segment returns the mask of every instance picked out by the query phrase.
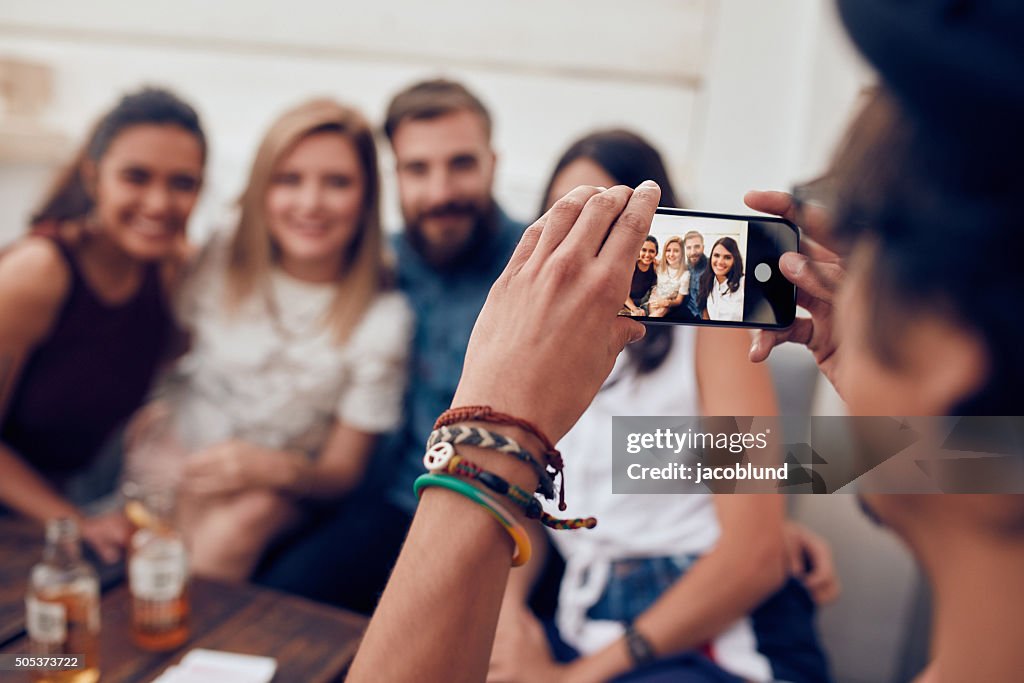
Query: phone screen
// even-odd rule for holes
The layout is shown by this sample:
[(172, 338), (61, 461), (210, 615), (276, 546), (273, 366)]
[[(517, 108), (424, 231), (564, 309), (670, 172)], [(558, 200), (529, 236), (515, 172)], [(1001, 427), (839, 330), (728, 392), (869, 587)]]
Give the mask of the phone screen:
[(782, 218), (714, 214), (659, 207), (651, 227), (649, 240), (642, 246), (634, 270), (629, 299), (620, 313), (653, 324), (696, 324), (764, 328), (782, 328), (792, 324), (795, 314), (795, 287), (778, 272), (778, 260), (784, 251), (798, 251), (798, 230)]

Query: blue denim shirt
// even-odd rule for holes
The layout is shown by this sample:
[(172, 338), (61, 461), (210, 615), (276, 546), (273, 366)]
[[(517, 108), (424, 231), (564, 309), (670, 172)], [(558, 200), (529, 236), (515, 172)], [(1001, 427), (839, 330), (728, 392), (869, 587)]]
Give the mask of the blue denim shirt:
[(706, 257), (702, 262), (701, 268), (690, 268), (690, 289), (689, 293), (688, 306), (690, 312), (699, 319), (703, 312), (700, 308), (698, 300), (701, 277), (708, 266)]
[(426, 441), (438, 416), (450, 406), (461, 375), (464, 358), (473, 326), (493, 283), (503, 271), (525, 228), (523, 224), (513, 221), (499, 207), (496, 228), (488, 243), (475, 250), (464, 263), (442, 270), (435, 269), (425, 262), (401, 234), (392, 242), (397, 258), (397, 286), (408, 297), (416, 317), (410, 359), (410, 376), (404, 402), (403, 423), (398, 431), (384, 438), (375, 460), (383, 460), (388, 471), (379, 473), (386, 478), (387, 499), (411, 513), (417, 502), (412, 490), (414, 479), (424, 472), (422, 461)]

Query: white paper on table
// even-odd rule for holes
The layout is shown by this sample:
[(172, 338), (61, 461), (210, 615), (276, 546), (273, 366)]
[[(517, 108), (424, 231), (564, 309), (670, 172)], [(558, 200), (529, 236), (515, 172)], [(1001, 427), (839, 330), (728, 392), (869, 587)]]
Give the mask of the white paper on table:
[(269, 683), (276, 672), (276, 659), (267, 657), (202, 649), (195, 649), (186, 654), (181, 663), (164, 671), (153, 683)]

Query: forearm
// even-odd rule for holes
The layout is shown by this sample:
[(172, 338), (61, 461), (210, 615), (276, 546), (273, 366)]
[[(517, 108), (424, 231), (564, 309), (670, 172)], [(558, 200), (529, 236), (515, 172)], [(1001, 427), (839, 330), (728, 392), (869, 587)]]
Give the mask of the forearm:
[(504, 603), (511, 607), (519, 607), (524, 606), (528, 603), (532, 590), (545, 566), (548, 554), (548, 533), (541, 524), (535, 521), (528, 521), (524, 523), (529, 535), (532, 549), (532, 559), (525, 565), (513, 569), (510, 573), (505, 593)]
[(297, 498), (328, 499), (339, 497), (355, 488), (362, 476), (362, 469), (357, 473), (346, 468), (342, 469), (324, 467), (322, 463), (301, 452), (272, 449), (262, 449), (265, 463), (259, 478), (259, 483), (266, 487)]
[(42, 477), (9, 448), (0, 442), (0, 471), (3, 475), (0, 479), (0, 501), (18, 513), (40, 521), (61, 517), (81, 517), (80, 511), (62, 496)]
[[(483, 681), (486, 674), (498, 616), (508, 580), (513, 547), (509, 534), (480, 506), (454, 492), (430, 488), (425, 490), (400, 556), (352, 666), (348, 679), (352, 683), (367, 681)], [(486, 469), (531, 491), (536, 485), (536, 476), (526, 464), (494, 451), (464, 447), (459, 451)], [(395, 643), (402, 643), (402, 657), (395, 657)]]
[[(485, 678), (499, 610), (510, 567), (512, 544), (508, 535), (487, 512), (454, 493), (440, 490), (425, 491), (404, 547), (348, 676), (349, 682), (372, 681), (481, 681)], [(402, 656), (395, 656), (395, 646), (401, 642)]]
[(297, 497), (323, 500), (341, 497), (354, 489), (361, 483), (377, 438), (375, 434), (360, 431), (339, 423), (333, 429), (321, 452), (312, 460), (307, 454), (296, 451), (273, 451), (268, 461), (281, 464), (267, 469), (266, 478), (269, 485), (278, 490)]

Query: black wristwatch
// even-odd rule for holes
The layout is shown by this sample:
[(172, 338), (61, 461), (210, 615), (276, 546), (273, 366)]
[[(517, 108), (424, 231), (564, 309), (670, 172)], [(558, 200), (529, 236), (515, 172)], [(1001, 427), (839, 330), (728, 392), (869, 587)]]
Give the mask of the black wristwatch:
[(636, 630), (632, 622), (626, 622), (624, 635), (629, 652), (634, 663), (638, 667), (643, 666), (655, 661), (656, 655), (652, 646), (648, 640)]

